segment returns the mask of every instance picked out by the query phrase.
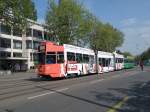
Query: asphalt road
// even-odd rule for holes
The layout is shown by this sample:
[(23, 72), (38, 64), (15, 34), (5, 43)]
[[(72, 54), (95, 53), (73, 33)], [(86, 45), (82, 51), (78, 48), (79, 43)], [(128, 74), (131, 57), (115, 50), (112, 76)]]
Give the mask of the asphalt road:
[(146, 67), (144, 71), (142, 71), (138, 68), (108, 73), (103, 74), (86, 76), (77, 78), (66, 79), (62, 80), (51, 80), (36, 78), (35, 74), (29, 74), (23, 77), (17, 76), (10, 78), (4, 78), (0, 79), (0, 112), (118, 112), (116, 111), (123, 112), (149, 112), (150, 110), (150, 67)]

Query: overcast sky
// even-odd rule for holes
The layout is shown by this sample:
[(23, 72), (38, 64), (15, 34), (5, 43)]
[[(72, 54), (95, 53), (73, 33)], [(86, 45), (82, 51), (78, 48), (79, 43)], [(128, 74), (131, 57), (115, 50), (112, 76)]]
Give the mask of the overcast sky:
[[(125, 37), (124, 36), (125, 40), (124, 43), (121, 48), (118, 48), (122, 51), (128, 51), (132, 53), (133, 54), (139, 54), (145, 50), (149, 47), (150, 47), (150, 6), (150, 0), (77, 0), (83, 3), (87, 9), (88, 9), (94, 14), (102, 21), (104, 22), (108, 22), (118, 29), (124, 33)], [(48, 6), (47, 5), (47, 1), (49, 0), (33, 0), (35, 3), (37, 10), (38, 18), (38, 22), (44, 22), (45, 14)]]

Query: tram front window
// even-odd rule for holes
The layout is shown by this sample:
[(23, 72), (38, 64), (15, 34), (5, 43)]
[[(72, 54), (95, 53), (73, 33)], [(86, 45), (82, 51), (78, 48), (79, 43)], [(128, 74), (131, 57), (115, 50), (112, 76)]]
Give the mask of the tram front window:
[(56, 55), (47, 55), (46, 58), (46, 63), (49, 64), (56, 64)]
[(38, 56), (39, 64), (45, 64), (45, 53), (38, 53)]

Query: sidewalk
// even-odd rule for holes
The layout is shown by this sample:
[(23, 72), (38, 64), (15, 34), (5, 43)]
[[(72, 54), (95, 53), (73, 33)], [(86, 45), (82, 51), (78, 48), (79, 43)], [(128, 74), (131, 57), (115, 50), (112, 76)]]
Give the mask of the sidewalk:
[(36, 77), (37, 75), (36, 74), (36, 70), (34, 69), (30, 70), (29, 70), (25, 72), (15, 72), (11, 73), (11, 71), (0, 71), (0, 79), (22, 79), (32, 77)]

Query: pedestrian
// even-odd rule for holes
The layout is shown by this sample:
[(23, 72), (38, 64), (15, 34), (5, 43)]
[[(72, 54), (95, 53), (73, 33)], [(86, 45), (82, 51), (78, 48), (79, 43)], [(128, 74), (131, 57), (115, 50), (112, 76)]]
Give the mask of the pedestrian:
[(143, 60), (140, 60), (140, 64), (139, 62), (142, 72), (144, 68), (144, 65)]

